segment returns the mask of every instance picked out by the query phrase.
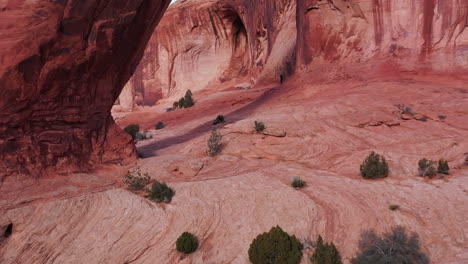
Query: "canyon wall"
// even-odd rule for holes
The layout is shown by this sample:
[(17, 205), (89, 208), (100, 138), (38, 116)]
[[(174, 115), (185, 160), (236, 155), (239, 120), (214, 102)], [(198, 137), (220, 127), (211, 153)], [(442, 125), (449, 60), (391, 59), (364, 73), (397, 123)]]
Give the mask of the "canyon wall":
[(142, 61), (120, 97), (118, 104), (130, 110), (134, 105), (152, 105), (162, 98), (176, 98), (184, 94), (187, 89), (197, 91), (208, 87), (212, 88), (223, 84), (233, 85), (247, 83), (251, 84), (262, 78), (279, 78), (280, 74), (291, 74), (295, 63), (294, 58), (296, 38), (295, 1), (286, 0), (276, 1), (212, 0), (204, 1), (189, 0), (177, 2), (169, 8), (149, 43)]
[(394, 68), (404, 71), (435, 71), (455, 73), (461, 72), (468, 73), (468, 0), (374, 0), (370, 1), (344, 0), (323, 1), (319, 0), (297, 0), (298, 41), (297, 46), (298, 64), (302, 66), (307, 65), (314, 65), (322, 67), (328, 63), (344, 65), (369, 64), (374, 70)]
[(146, 44), (170, 1), (166, 0), (43, 0), (30, 1), (20, 0), (11, 1), (1, 0), (0, 5), (0, 181), (2, 176), (16, 172), (38, 175), (49, 170), (62, 173), (92, 169), (96, 164), (124, 162), (135, 158), (135, 150), (129, 136), (116, 126), (110, 114), (110, 110), (125, 84), (133, 73), (140, 60)]
[(468, 73), (468, 0), (375, 0), (369, 1), (347, 0), (293, 0), (271, 1), (221, 0), (204, 1), (188, 0), (177, 2), (170, 8), (153, 35), (144, 57), (134, 76), (126, 86), (119, 103), (125, 108), (130, 109), (135, 105), (154, 105), (160, 98), (177, 98), (187, 90), (216, 89), (220, 84), (231, 85), (242, 83), (252, 84), (261, 79), (276, 81), (287, 78), (294, 70), (301, 69), (316, 76), (335, 77), (358, 71), (362, 74), (371, 71), (434, 71), (454, 73)]

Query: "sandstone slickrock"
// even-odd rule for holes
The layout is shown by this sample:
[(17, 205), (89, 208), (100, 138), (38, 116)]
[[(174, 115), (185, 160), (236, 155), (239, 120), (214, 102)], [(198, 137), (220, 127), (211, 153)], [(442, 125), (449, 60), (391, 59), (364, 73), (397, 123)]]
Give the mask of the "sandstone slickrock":
[(345, 0), (293, 0), (271, 1), (221, 0), (214, 1), (188, 0), (178, 2), (170, 8), (153, 35), (142, 62), (131, 80), (126, 86), (119, 102), (124, 109), (131, 109), (136, 105), (154, 105), (159, 99), (180, 97), (188, 88), (196, 91), (220, 86), (235, 86), (246, 81), (252, 84), (259, 80), (283, 81), (296, 69), (303, 70), (324, 78), (342, 79), (357, 75), (365, 76), (371, 72), (382, 71), (431, 71), (468, 74), (468, 6), (466, 0), (377, 0), (367, 1)]
[(119, 128), (115, 124), (110, 114), (110, 110), (124, 85), (133, 73), (143, 53), (146, 44), (170, 1), (166, 0), (127, 0), (123, 1), (111, 0), (41, 0), (31, 1), (19, 0), (17, 1), (0, 1), (0, 176), (16, 172), (38, 175), (48, 168), (60, 172), (67, 172), (92, 169), (96, 164), (128, 161), (135, 157), (135, 151), (129, 137)]

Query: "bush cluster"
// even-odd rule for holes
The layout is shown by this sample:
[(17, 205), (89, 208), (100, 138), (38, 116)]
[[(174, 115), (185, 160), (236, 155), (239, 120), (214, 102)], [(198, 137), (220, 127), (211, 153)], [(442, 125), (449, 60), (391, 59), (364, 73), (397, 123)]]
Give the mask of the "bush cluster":
[(125, 132), (129, 134), (132, 138), (133, 139), (135, 140), (138, 132), (140, 131), (140, 129), (139, 125), (135, 124), (131, 124), (131, 125), (126, 126), (124, 129)]
[(176, 248), (179, 252), (183, 253), (188, 254), (192, 253), (196, 251), (198, 247), (198, 242), (195, 236), (189, 232), (185, 232), (177, 239), (176, 244)]
[(259, 121), (255, 121), (254, 123), (255, 131), (258, 133), (260, 133), (264, 131), (266, 127), (265, 126), (263, 122)]
[(222, 139), (222, 135), (215, 130), (213, 130), (207, 143), (208, 147), (207, 153), (212, 157), (218, 155), (221, 150), (222, 145), (221, 141)]
[(160, 121), (155, 125), (155, 129), (158, 130), (165, 128), (166, 125), (161, 121)]
[(438, 163), (438, 170), (437, 168), (438, 173), (444, 174), (448, 175), (449, 173), (449, 169), (448, 162), (444, 159), (440, 159)]
[(435, 167), (435, 162), (424, 158), (420, 160), (419, 160), (418, 164), (419, 168), (419, 175), (423, 177), (427, 176), (430, 178), (432, 178), (436, 176), (437, 175), (437, 171)]
[(133, 171), (128, 171), (124, 179), (124, 183), (132, 190), (134, 191), (143, 190), (150, 182), (150, 177), (148, 173), (144, 173), (143, 175), (139, 167), (138, 167)]
[(448, 162), (444, 159), (440, 159), (437, 164), (437, 169), (435, 168), (436, 162), (434, 161), (423, 158), (423, 159), (419, 160), (418, 165), (419, 175), (423, 177), (427, 176), (430, 178), (436, 177), (437, 173), (445, 174), (449, 175), (449, 169)]
[(333, 243), (327, 244), (329, 243), (324, 243), (322, 238), (320, 235), (317, 240), (317, 245), (315, 251), (310, 259), (313, 264), (342, 264), (341, 256), (340, 255), (336, 247)]
[(173, 105), (173, 109), (180, 108), (189, 108), (193, 106), (194, 106), (195, 103), (192, 97), (192, 93), (191, 90), (187, 90), (185, 96), (180, 98), (179, 101), (174, 102)]
[(388, 165), (384, 157), (374, 152), (371, 152), (370, 154), (361, 165), (360, 168), (361, 174), (363, 178), (370, 179), (384, 178), (388, 176), (389, 170)]
[(305, 181), (298, 177), (296, 177), (296, 179), (295, 177), (291, 183), (291, 186), (294, 188), (301, 188), (305, 187), (306, 183)]
[(168, 203), (171, 202), (172, 198), (175, 194), (175, 193), (171, 188), (166, 185), (168, 184), (158, 182), (154, 182), (147, 197), (150, 199), (159, 203), (164, 202)]
[(403, 227), (398, 226), (393, 228), (391, 232), (386, 233), (379, 237), (373, 230), (364, 232), (361, 235), (361, 239), (359, 243), (359, 249), (360, 251), (356, 257), (351, 260), (351, 264), (384, 264), (393, 263), (428, 264), (430, 259), (421, 251), (418, 236), (414, 233), (409, 237)]
[(212, 124), (215, 125), (220, 124), (225, 122), (225, 117), (222, 115), (218, 115), (215, 120), (214, 120)]
[(258, 235), (251, 244), (248, 252), (249, 258), (252, 264), (263, 264), (267, 263), (276, 264), (298, 264), (301, 262), (303, 245), (295, 236), (291, 236), (285, 232), (278, 226), (272, 228), (269, 232)]

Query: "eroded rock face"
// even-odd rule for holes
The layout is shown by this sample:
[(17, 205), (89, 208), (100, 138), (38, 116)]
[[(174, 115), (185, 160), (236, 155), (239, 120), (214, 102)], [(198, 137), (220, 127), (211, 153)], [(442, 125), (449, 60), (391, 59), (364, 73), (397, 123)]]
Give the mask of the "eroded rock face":
[(247, 81), (252, 84), (259, 80), (283, 81), (297, 68), (315, 72), (314, 76), (333, 77), (351, 71), (365, 73), (372, 71), (434, 71), (454, 73), (468, 73), (468, 10), (465, 0), (420, 0), (416, 1), (400, 0), (387, 0), (359, 1), (353, 0), (294, 0), (272, 1), (222, 0), (212, 1), (188, 0), (174, 4), (169, 10), (154, 34), (143, 59), (134, 76), (125, 89), (125, 94), (121, 96), (120, 104), (129, 110), (135, 105), (152, 105), (162, 98), (181, 96), (188, 89), (195, 91), (207, 88), (212, 89), (221, 83), (236, 85)]
[(31, 173), (35, 175), (47, 168), (63, 172), (91, 169), (96, 163), (119, 162), (134, 158), (135, 151), (129, 137), (119, 128), (115, 124), (110, 114), (110, 110), (124, 85), (133, 73), (143, 53), (146, 44), (170, 1), (166, 0), (84, 0), (45, 0), (29, 1), (0, 1), (0, 175), (15, 172)]
[(235, 85), (241, 82), (254, 83), (257, 79), (268, 78), (279, 78), (279, 74), (291, 74), (295, 63), (294, 56), (296, 36), (295, 16), (296, 10), (295, 1), (286, 0), (278, 1), (253, 1), (235, 0), (205, 1), (191, 0), (183, 2), (179, 1), (170, 7), (153, 35), (147, 48), (143, 59), (132, 78), (126, 86), (118, 104), (128, 109), (132, 108), (134, 104), (143, 105), (153, 105), (158, 99), (172, 97), (176, 98), (184, 94), (187, 89), (194, 91), (215, 86), (221, 83), (231, 83)]
[(466, 0), (420, 0), (416, 1), (398, 0), (349, 1), (343, 0), (324, 1), (318, 0), (297, 0), (298, 38), (297, 52), (300, 65), (321, 65), (328, 62), (353, 65), (370, 61), (373, 66), (378, 66), (378, 60), (385, 68), (396, 67), (401, 70), (418, 71), (468, 72), (468, 9)]

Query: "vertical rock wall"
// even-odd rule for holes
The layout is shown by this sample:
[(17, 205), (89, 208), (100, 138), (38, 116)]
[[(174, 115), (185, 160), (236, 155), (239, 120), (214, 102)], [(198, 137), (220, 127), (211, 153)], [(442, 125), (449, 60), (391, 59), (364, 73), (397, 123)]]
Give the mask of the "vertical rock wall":
[(19, 0), (15, 1), (0, 1), (0, 176), (16, 172), (21, 172), (38, 175), (48, 169), (60, 172), (67, 172), (91, 169), (98, 163), (119, 162), (134, 159), (135, 151), (131, 139), (116, 126), (110, 114), (110, 110), (125, 84), (133, 73), (140, 60), (146, 44), (170, 1), (164, 0), (41, 0), (32, 1)]

